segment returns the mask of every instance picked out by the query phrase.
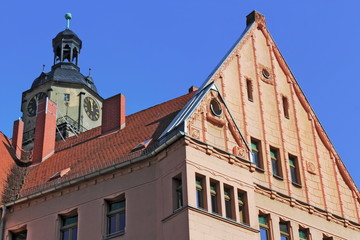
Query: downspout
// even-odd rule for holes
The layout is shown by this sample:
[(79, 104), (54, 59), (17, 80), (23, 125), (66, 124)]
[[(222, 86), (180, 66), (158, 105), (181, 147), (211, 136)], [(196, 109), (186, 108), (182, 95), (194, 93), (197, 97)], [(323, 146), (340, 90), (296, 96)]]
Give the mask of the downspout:
[(5, 222), (6, 208), (7, 210), (5, 203), (2, 207), (2, 214), (0, 220), (0, 240), (3, 240), (4, 238)]

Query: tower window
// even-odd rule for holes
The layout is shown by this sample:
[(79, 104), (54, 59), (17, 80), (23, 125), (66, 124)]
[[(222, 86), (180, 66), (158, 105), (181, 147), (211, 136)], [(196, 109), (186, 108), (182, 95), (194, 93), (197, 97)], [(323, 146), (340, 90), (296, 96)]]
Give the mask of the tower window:
[(224, 186), (224, 197), (225, 209), (225, 213), (227, 218), (233, 219), (233, 215), (232, 211), (233, 201), (233, 192), (231, 187)]
[(309, 238), (309, 229), (304, 228), (300, 228), (299, 231), (299, 239), (302, 240), (308, 240)]
[(280, 222), (279, 224), (281, 240), (290, 240), (289, 224), (288, 222)]
[(24, 230), (15, 232), (11, 231), (10, 233), (11, 237), (12, 240), (26, 240), (27, 236), (27, 231), (26, 229)]
[(270, 240), (270, 230), (268, 220), (268, 216), (266, 215), (259, 215), (259, 219), (260, 233), (260, 239), (263, 240)]
[(237, 202), (239, 214), (239, 219), (240, 223), (249, 224), (247, 212), (248, 205), (247, 204), (247, 199), (246, 192), (245, 192), (238, 190), (238, 202)]
[(70, 94), (65, 93), (64, 96), (64, 101), (70, 101)]
[(204, 177), (200, 176), (196, 176), (196, 206), (199, 208), (205, 208), (204, 199), (204, 194), (205, 190), (204, 185)]
[(176, 210), (183, 207), (183, 196), (182, 181), (181, 174), (179, 174), (179, 175), (173, 178), (173, 209)]
[(290, 171), (292, 183), (296, 185), (300, 185), (301, 184), (299, 170), (298, 161), (296, 157), (291, 155), (289, 155), (289, 161)]
[(253, 101), (253, 88), (252, 81), (248, 79), (246, 81), (247, 93), (248, 99), (249, 101)]
[(275, 177), (282, 178), (281, 163), (279, 154), (279, 150), (275, 148), (271, 147), (270, 149), (270, 153), (272, 168), (273, 174)]
[(283, 96), (282, 98), (283, 108), (284, 116), (289, 119), (289, 105), (287, 97)]
[(211, 211), (214, 213), (219, 213), (219, 207), (218, 209), (219, 204), (218, 195), (219, 197), (218, 190), (218, 183), (213, 181), (210, 184), (210, 193), (211, 207)]
[(251, 139), (251, 162), (255, 164), (257, 168), (262, 168), (261, 157), (261, 146), (260, 141), (253, 139)]

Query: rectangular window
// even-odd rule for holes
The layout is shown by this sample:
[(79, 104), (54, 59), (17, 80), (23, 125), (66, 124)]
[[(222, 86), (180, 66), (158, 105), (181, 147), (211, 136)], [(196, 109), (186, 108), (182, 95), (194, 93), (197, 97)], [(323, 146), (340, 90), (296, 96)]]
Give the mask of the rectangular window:
[(284, 116), (289, 119), (289, 105), (287, 97), (283, 96), (282, 98), (283, 106)]
[(205, 208), (204, 199), (204, 177), (198, 176), (196, 176), (196, 206), (199, 208)]
[(26, 229), (18, 232), (10, 232), (11, 240), (26, 240), (27, 236), (27, 231)]
[(218, 191), (218, 184), (215, 182), (211, 182), (210, 185), (210, 193), (211, 207), (211, 211), (214, 213), (219, 213), (219, 211), (218, 204), (219, 206), (218, 199), (219, 194)]
[(112, 235), (122, 233), (125, 231), (126, 215), (125, 216), (126, 207), (126, 203), (125, 199), (120, 199), (122, 200), (108, 201), (107, 204), (107, 208), (108, 206), (107, 213), (107, 233), (108, 235)]
[(328, 237), (330, 236), (323, 235), (323, 236), (322, 240), (333, 240), (333, 237)]
[(288, 240), (292, 239), (290, 237), (289, 227), (289, 223), (287, 222), (280, 222), (279, 224), (280, 232), (280, 236), (281, 236), (280, 240)]
[(249, 101), (253, 101), (253, 88), (252, 81), (248, 79), (246, 81), (247, 93), (248, 99)]
[(183, 207), (183, 198), (182, 181), (181, 174), (177, 175), (179, 176), (173, 178), (173, 207), (174, 205), (173, 209), (175, 210)]
[(239, 219), (240, 223), (246, 224), (250, 224), (249, 223), (247, 216), (247, 197), (245, 192), (238, 190), (238, 205)]
[(289, 162), (291, 178), (293, 184), (299, 185), (301, 184), (299, 170), (297, 157), (293, 156), (294, 155), (289, 155)]
[(224, 196), (225, 210), (226, 218), (234, 219), (233, 218), (232, 210), (233, 202), (233, 191), (231, 187), (224, 186)]
[(279, 150), (271, 147), (270, 150), (270, 154), (272, 167), (273, 175), (276, 177), (280, 177), (281, 179), (282, 175), (281, 168), (281, 164), (279, 156)]
[(62, 216), (61, 218), (62, 222), (61, 229), (61, 239), (64, 240), (76, 240), (77, 238), (77, 234), (78, 228), (77, 223), (78, 225), (78, 216), (76, 215), (72, 215), (74, 216)]
[(309, 238), (309, 229), (301, 228), (299, 230), (299, 239), (302, 240), (308, 240)]
[(64, 101), (70, 101), (70, 94), (66, 94), (65, 92), (64, 97)]
[(251, 139), (251, 151), (252, 149), (251, 156), (251, 162), (255, 164), (257, 168), (262, 168), (261, 159), (261, 148), (260, 141), (253, 139)]
[(259, 215), (259, 219), (260, 235), (260, 240), (270, 240), (269, 234), (270, 234), (269, 228), (268, 217), (267, 215)]

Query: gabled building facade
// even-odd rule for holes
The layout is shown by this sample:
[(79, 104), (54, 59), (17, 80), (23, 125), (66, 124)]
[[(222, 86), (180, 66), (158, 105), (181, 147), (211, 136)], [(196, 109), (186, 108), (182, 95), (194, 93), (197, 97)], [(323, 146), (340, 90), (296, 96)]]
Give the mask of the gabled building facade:
[(33, 149), (29, 152), (21, 151), (24, 123), (20, 120), (15, 122), (12, 140), (0, 134), (1, 167), (2, 212), (0, 224), (0, 239), (164, 239), (268, 239), (347, 240), (360, 239), (360, 194), (340, 158), (329, 140), (267, 29), (264, 16), (255, 11), (247, 16), (246, 27), (239, 40), (200, 88), (191, 87), (187, 94), (139, 112), (126, 116), (125, 111), (126, 104), (124, 96), (120, 94), (101, 101), (101, 125), (60, 141), (55, 141), (57, 112), (59, 103), (50, 98), (40, 100), (36, 107), (34, 142)]

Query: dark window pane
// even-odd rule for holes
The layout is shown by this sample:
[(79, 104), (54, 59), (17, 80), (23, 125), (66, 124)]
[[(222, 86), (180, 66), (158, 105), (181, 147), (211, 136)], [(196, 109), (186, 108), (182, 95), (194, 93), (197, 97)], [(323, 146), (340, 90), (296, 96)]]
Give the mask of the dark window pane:
[(277, 160), (272, 160), (272, 170), (274, 175), (279, 176), (278, 169)]
[(108, 233), (111, 234), (116, 232), (116, 215), (111, 215), (113, 216), (109, 216), (108, 219), (108, 224), (109, 230), (108, 228)]
[(70, 238), (69, 230), (65, 230), (64, 232), (63, 230), (63, 238), (61, 239), (65, 240), (69, 240)]
[(297, 178), (296, 168), (292, 167), (290, 167), (291, 174), (291, 178), (293, 183), (298, 183)]
[(125, 230), (125, 225), (126, 221), (125, 216), (125, 212), (121, 213), (120, 214), (120, 226), (119, 231), (124, 232)]
[(72, 240), (77, 240), (77, 228), (73, 228), (72, 231)]
[(72, 224), (77, 223), (77, 216), (72, 216), (74, 217), (67, 217), (63, 219), (63, 226), (66, 226)]
[(26, 240), (27, 235), (27, 231), (25, 230), (17, 233), (12, 233), (11, 235), (11, 239), (14, 240)]
[(261, 228), (260, 229), (260, 239), (263, 240), (268, 240), (268, 233), (267, 229)]

